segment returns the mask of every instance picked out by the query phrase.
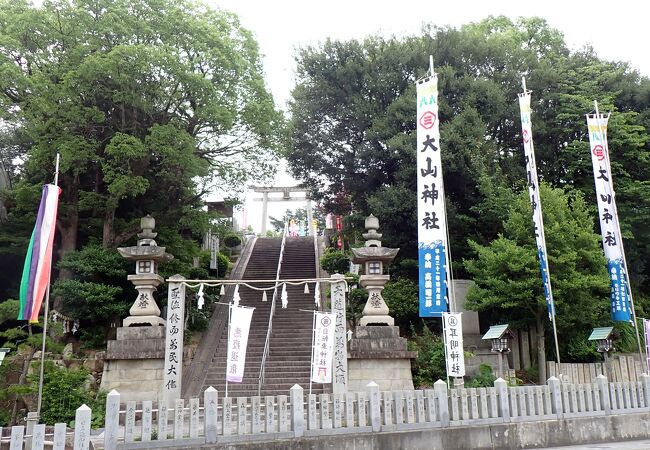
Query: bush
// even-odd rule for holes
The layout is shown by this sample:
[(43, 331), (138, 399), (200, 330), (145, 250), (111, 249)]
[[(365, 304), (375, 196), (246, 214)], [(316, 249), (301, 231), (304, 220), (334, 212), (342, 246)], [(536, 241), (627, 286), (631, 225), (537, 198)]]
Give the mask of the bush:
[(238, 235), (234, 233), (228, 233), (223, 239), (224, 245), (229, 248), (233, 248), (238, 246), (241, 245), (242, 241), (241, 237)]
[(390, 315), (395, 319), (397, 325), (405, 329), (410, 329), (414, 323), (419, 321), (419, 295), (418, 284), (411, 280), (404, 278), (399, 278), (386, 284), (382, 294), (390, 311)]
[[(44, 374), (41, 418), (41, 422), (51, 424), (59, 422), (71, 423), (75, 417), (76, 409), (84, 403), (93, 410), (93, 426), (102, 426), (103, 403), (105, 404), (105, 393), (98, 394), (84, 387), (89, 374), (85, 368), (78, 369), (68, 369), (57, 366), (50, 361), (45, 361)], [(35, 395), (38, 388), (38, 363), (34, 363), (34, 375), (30, 376), (31, 390)]]
[(328, 248), (323, 255), (320, 260), (320, 264), (321, 268), (330, 274), (338, 273), (341, 274), (345, 274), (349, 270), (350, 264), (349, 257), (342, 251), (331, 248)]
[(479, 374), (475, 377), (465, 382), (465, 388), (493, 387), (496, 379), (493, 373), (492, 367), (489, 365), (484, 363), (479, 365)]
[(412, 328), (413, 338), (407, 342), (409, 350), (418, 352), (418, 356), (412, 363), (412, 372), (414, 385), (417, 389), (423, 387), (431, 387), (436, 380), (446, 378), (446, 371), (444, 347), (443, 341), (441, 337), (433, 334), (426, 325), (418, 336)]

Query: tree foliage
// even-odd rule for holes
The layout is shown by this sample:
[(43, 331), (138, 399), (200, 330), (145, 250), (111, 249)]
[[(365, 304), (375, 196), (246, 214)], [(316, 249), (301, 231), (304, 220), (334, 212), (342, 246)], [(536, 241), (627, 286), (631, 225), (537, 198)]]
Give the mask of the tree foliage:
[[(543, 209), (550, 277), (557, 316), (556, 320), (562, 353), (566, 350), (574, 339), (583, 340), (588, 330), (609, 320), (610, 305), (608, 300), (609, 284), (605, 261), (601, 249), (600, 236), (593, 231), (593, 218), (578, 191), (566, 193), (560, 188), (553, 189), (544, 184), (540, 184), (540, 193)], [(504, 233), (488, 245), (471, 242), (477, 258), (465, 260), (465, 265), (475, 283), (468, 293), (466, 306), (476, 310), (486, 312), (486, 316), (510, 324), (513, 328), (528, 327), (548, 327), (547, 305), (543, 295), (537, 251), (534, 239), (530, 201), (526, 192), (518, 196), (512, 205), (504, 222)]]
[[(11, 252), (10, 287), (0, 295), (15, 296), (20, 267), (33, 222), (42, 184), (53, 181), (55, 153), (61, 153), (59, 184), (62, 190), (57, 224), (56, 259), (61, 261), (57, 292), (75, 316), (111, 317), (123, 313), (122, 283), (113, 284), (116, 278), (124, 278), (122, 263), (101, 254), (100, 246), (114, 253), (114, 248), (131, 242), (139, 230), (139, 218), (149, 213), (157, 219), (158, 241), (177, 257), (171, 267), (187, 273), (200, 250), (196, 243), (209, 228), (211, 215), (203, 210), (202, 196), (216, 185), (235, 193), (250, 176), (259, 180), (272, 174), (281, 142), (283, 122), (264, 83), (258, 47), (250, 32), (240, 26), (237, 16), (187, 0), (172, 2), (164, 0), (48, 0), (38, 7), (25, 0), (0, 0), (0, 108), (2, 160), (23, 161), (22, 166), (10, 168), (14, 189), (7, 201), (10, 230), (0, 231), (1, 255)], [(92, 307), (81, 306), (88, 298)]]

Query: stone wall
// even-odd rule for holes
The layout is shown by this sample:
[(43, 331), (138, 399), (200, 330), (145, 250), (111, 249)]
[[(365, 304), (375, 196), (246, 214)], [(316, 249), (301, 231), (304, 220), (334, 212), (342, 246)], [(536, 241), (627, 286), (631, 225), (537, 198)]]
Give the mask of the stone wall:
[(406, 358), (399, 359), (348, 359), (348, 389), (353, 392), (365, 390), (368, 380), (374, 380), (378, 385), (380, 390), (384, 391), (401, 390), (414, 390), (411, 374), (411, 368), (410, 359)]

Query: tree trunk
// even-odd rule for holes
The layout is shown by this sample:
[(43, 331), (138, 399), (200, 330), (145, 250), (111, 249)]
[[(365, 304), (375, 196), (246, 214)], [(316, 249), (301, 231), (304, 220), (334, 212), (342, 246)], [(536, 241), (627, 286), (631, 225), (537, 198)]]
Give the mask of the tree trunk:
[(103, 224), (103, 229), (102, 244), (104, 248), (109, 248), (113, 245), (114, 239), (114, 228), (115, 208), (110, 208), (105, 212)]
[(537, 315), (536, 321), (537, 341), (538, 356), (537, 361), (538, 359), (539, 384), (546, 384), (547, 379), (546, 372), (545, 333), (545, 317), (543, 313)]
[[(57, 226), (60, 237), (60, 241), (58, 253), (58, 260), (62, 259), (68, 253), (76, 250), (77, 244), (79, 216), (77, 207), (78, 203), (78, 177), (73, 177), (64, 175), (62, 178), (63, 196), (60, 209), (63, 213), (58, 217)], [(58, 274), (58, 278), (63, 280), (72, 279), (73, 273), (66, 269), (61, 269)], [(60, 309), (62, 300), (58, 297), (54, 297), (54, 309)]]

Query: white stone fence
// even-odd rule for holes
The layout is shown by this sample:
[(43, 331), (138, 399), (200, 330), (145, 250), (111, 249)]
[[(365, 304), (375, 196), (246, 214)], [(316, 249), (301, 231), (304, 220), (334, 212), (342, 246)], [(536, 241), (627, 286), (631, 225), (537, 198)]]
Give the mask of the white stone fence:
[[(593, 383), (567, 384), (552, 376), (544, 386), (510, 386), (502, 379), (495, 380), (494, 387), (450, 389), (440, 380), (429, 390), (380, 392), (376, 383), (369, 383), (365, 392), (338, 394), (305, 395), (302, 387), (295, 385), (287, 396), (220, 398), (216, 390), (210, 387), (204, 392), (202, 406), (198, 398), (190, 399), (186, 406), (184, 399), (177, 400), (173, 408), (154, 409), (153, 401), (127, 402), (124, 410), (120, 411), (120, 394), (113, 390), (107, 397), (104, 445), (106, 450), (156, 448), (213, 443), (230, 443), (290, 439), (295, 437), (425, 429), (510, 422), (546, 420), (650, 411), (650, 376), (643, 374), (640, 381), (610, 382), (600, 374)], [(90, 411), (85, 405), (78, 409), (74, 439), (74, 450), (89, 449)], [(22, 449), (24, 431), (22, 425), (11, 429), (11, 450)], [(35, 439), (45, 425), (36, 425), (31, 449), (43, 450), (42, 438)], [(55, 439), (54, 449), (64, 449)]]

